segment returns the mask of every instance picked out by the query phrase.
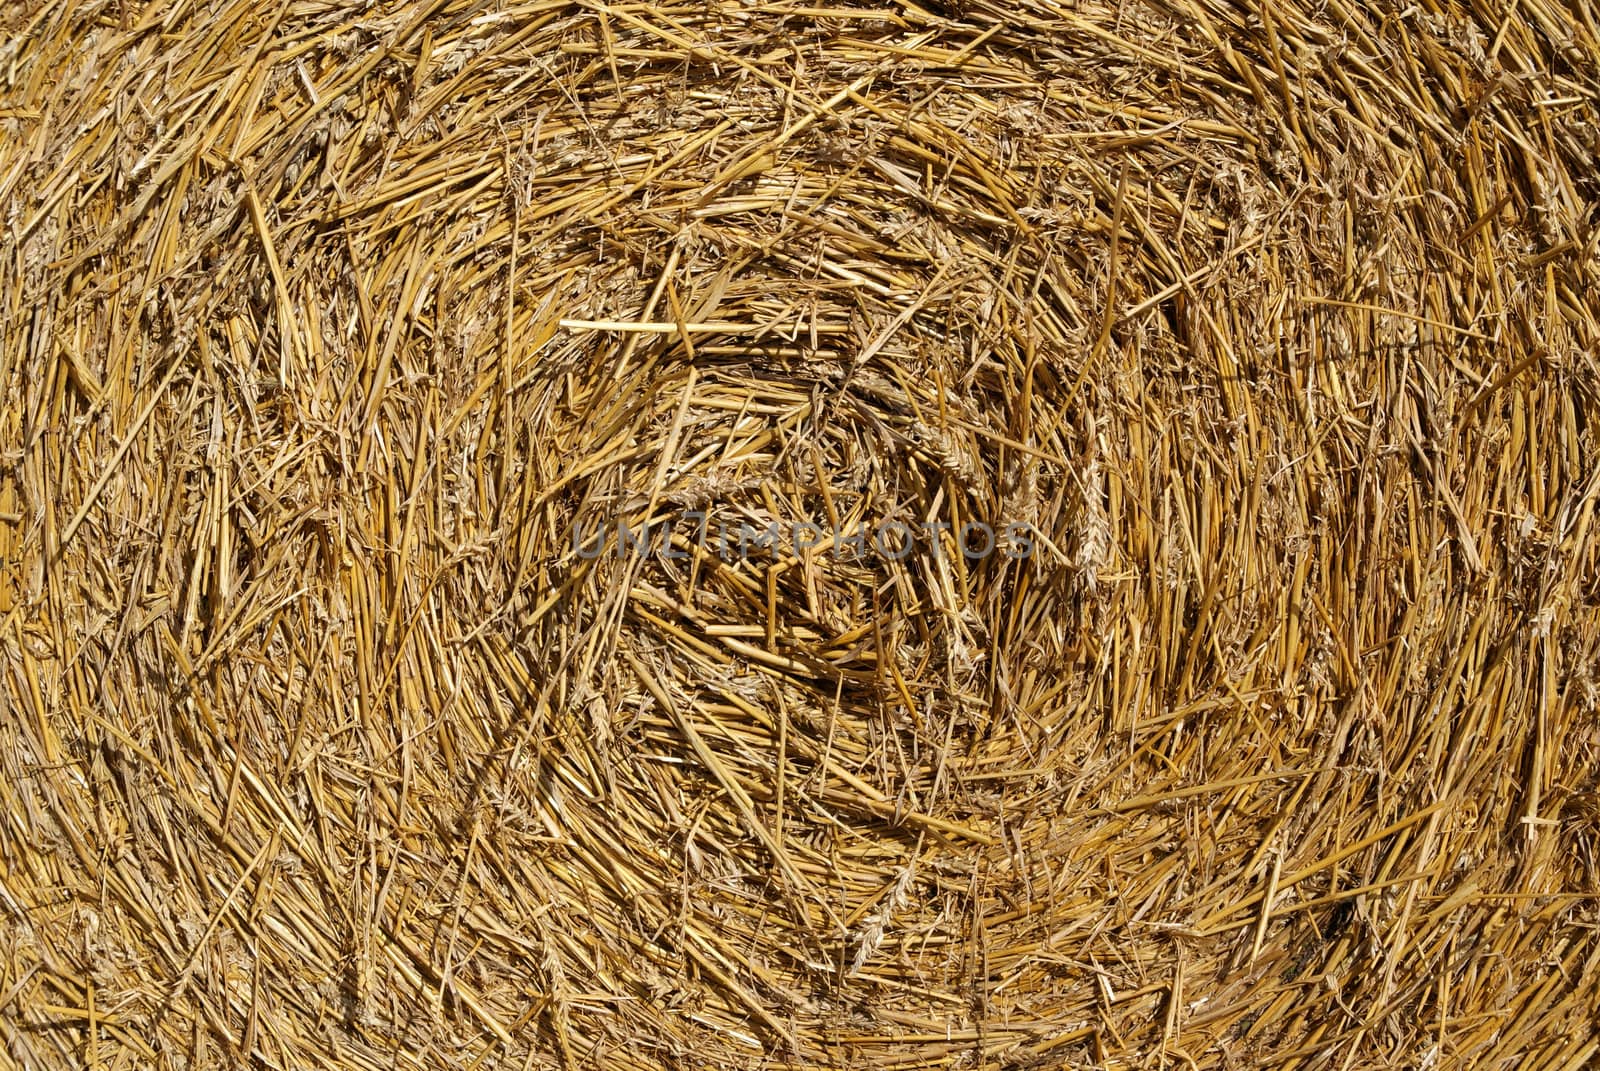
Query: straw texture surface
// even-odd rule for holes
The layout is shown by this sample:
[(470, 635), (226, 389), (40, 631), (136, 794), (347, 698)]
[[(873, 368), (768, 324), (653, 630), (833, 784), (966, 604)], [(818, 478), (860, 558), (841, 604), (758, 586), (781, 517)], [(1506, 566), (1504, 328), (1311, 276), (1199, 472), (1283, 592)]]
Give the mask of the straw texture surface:
[[(1600, 1047), (1600, 17), (1592, 1), (916, 0), (866, 7), (787, 0), (102, 0), (11, 0), (0, 19), (0, 1068), (57, 1069), (1419, 1068), (1592, 1068)], [(716, 534), (811, 523), (843, 544), (758, 540), (734, 554)], [(917, 533), (908, 551), (847, 538), (889, 524)], [(671, 522), (673, 541), (640, 551), (619, 535)], [(998, 532), (989, 554), (962, 554), (958, 534)]]

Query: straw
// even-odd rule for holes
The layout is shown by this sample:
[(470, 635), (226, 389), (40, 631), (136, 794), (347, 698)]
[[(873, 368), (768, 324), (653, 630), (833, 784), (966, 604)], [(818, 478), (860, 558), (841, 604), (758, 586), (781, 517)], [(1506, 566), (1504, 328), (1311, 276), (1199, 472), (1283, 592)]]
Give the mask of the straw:
[(678, 5), (550, 0), (23, 0), (0, 9), (0, 1068), (874, 1068), (1584, 1068), (1600, 1053), (1600, 12), (1589, 0), (1406, 4), (928, 0), (868, 7), (778, 0)]

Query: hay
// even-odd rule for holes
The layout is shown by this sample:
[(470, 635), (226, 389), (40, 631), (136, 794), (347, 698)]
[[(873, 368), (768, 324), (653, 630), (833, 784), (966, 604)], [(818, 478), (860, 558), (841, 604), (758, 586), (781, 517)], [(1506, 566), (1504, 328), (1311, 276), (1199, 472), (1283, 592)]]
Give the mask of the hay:
[[(23, 0), (0, 13), (0, 982), (0, 1064), (19, 1068), (1582, 1067), (1600, 1053), (1600, 571), (1600, 302), (1600, 12), (1587, 0), (1405, 5), (927, 1), (882, 7), (422, 0)], [(573, 533), (703, 515), (716, 526), (950, 524), (900, 558), (875, 548), (757, 546), (743, 559), (678, 527), (657, 554), (580, 552)], [(976, 522), (1031, 534), (969, 561), (952, 534)]]

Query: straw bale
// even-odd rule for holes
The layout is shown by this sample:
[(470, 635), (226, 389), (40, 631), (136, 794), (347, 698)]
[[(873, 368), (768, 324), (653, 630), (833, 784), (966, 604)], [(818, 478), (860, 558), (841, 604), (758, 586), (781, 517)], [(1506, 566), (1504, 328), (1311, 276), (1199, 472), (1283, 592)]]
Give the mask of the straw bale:
[[(11, 0), (0, 15), (0, 1067), (215, 1068), (1585, 1068), (1600, 1054), (1600, 10), (1590, 1), (911, 0), (863, 7), (789, 0)], [(804, 523), (842, 534), (908, 525), (910, 553), (885, 545), (719, 547), (715, 533)], [(590, 556), (581, 535), (671, 522), (674, 544)], [(953, 535), (972, 523), (1000, 532), (991, 554), (964, 557)]]

